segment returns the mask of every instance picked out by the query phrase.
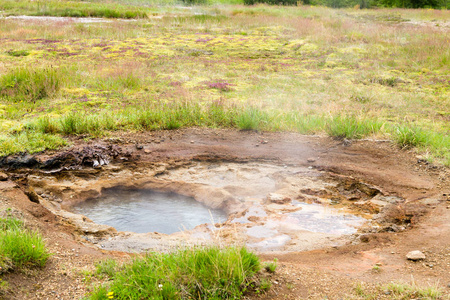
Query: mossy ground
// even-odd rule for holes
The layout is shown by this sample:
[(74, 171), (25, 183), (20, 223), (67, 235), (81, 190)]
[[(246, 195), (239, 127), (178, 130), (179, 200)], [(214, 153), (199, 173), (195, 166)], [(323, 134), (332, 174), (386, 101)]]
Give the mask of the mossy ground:
[[(450, 58), (448, 28), (434, 24), (449, 24), (450, 13), (446, 11), (422, 10), (336, 10), (320, 7), (284, 7), (227, 5), (193, 6), (189, 10), (177, 6), (171, 12), (167, 6), (153, 6), (153, 12), (159, 18), (147, 17), (134, 21), (121, 20), (95, 23), (23, 21), (15, 19), (0, 19), (0, 31), (3, 37), (0, 42), (0, 76), (5, 79), (18, 68), (34, 71), (50, 67), (59, 70), (59, 87), (48, 96), (33, 101), (21, 100), (4, 95), (0, 102), (1, 123), (0, 130), (0, 153), (9, 154), (18, 150), (7, 146), (26, 130), (29, 135), (43, 134), (55, 136), (46, 148), (60, 147), (63, 143), (60, 130), (37, 132), (29, 124), (45, 117), (58, 124), (68, 115), (102, 116), (110, 114), (114, 124), (98, 128), (97, 133), (106, 134), (108, 130), (160, 129), (165, 127), (128, 126), (131, 122), (123, 122), (124, 114), (137, 109), (153, 110), (162, 106), (196, 106), (204, 114), (209, 114), (210, 105), (219, 105), (225, 114), (234, 114), (245, 106), (257, 110), (259, 119), (254, 123), (255, 114), (248, 114), (223, 124), (212, 122), (214, 126), (226, 126), (270, 130), (292, 130), (307, 133), (324, 133), (350, 138), (373, 137), (387, 137), (406, 147), (417, 146), (431, 159), (436, 158), (446, 164), (450, 164), (450, 80), (449, 74)], [(179, 126), (211, 126), (211, 122), (203, 122), (199, 113), (195, 122), (178, 120)], [(43, 147), (30, 144), (24, 148), (30, 151), (41, 151)]]

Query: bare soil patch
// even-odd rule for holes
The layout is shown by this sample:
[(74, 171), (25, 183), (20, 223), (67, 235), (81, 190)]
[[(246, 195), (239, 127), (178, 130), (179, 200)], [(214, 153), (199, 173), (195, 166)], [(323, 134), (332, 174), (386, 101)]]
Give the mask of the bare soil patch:
[[(319, 173), (330, 182), (340, 182), (332, 187), (343, 197), (335, 206), (351, 208), (355, 212), (374, 214), (380, 211), (375, 222), (341, 243), (323, 244), (311, 251), (300, 251), (291, 246), (269, 252), (260, 250), (263, 260), (279, 259), (278, 268), (272, 279), (272, 288), (266, 295), (254, 295), (248, 297), (267, 299), (337, 299), (353, 297), (355, 284), (362, 281), (371, 289), (377, 284), (395, 281), (415, 282), (419, 285), (436, 285), (448, 292), (450, 281), (449, 269), (450, 265), (449, 195), (450, 178), (448, 169), (429, 164), (417, 158), (413, 152), (402, 151), (385, 142), (335, 140), (328, 138), (287, 133), (265, 133), (249, 131), (193, 129), (145, 133), (118, 133), (107, 139), (86, 141), (74, 138), (72, 147), (56, 152), (45, 152), (32, 156), (20, 155), (4, 158), (0, 161), (8, 179), (0, 182), (1, 211), (11, 207), (11, 213), (24, 218), (29, 226), (40, 230), (46, 238), (49, 248), (54, 254), (45, 269), (31, 272), (5, 274), (4, 279), (8, 281), (10, 289), (1, 296), (5, 299), (80, 299), (96, 279), (89, 275), (95, 262), (112, 256), (125, 259), (133, 255), (125, 252), (105, 250), (98, 246), (107, 238), (121, 235), (106, 227), (87, 233), (82, 231), (76, 217), (54, 213), (57, 202), (63, 207), (99, 192), (93, 186), (99, 187), (109, 182), (107, 177), (120, 174), (127, 182), (135, 174), (137, 186), (155, 175), (164, 178), (164, 171), (177, 170), (200, 163), (237, 163), (241, 164), (268, 163), (279, 166), (295, 167)], [(420, 250), (426, 254), (426, 260), (417, 262), (407, 261), (404, 255), (412, 250)], [(297, 193), (305, 197), (328, 198), (313, 189), (303, 189)], [(66, 186), (66, 190), (57, 188), (54, 184), (38, 185), (44, 181), (38, 178), (52, 178)], [(390, 205), (376, 201), (376, 195), (381, 195), (387, 199), (402, 199)], [(82, 182), (95, 183), (87, 189), (70, 187)], [(184, 238), (182, 234), (175, 237), (168, 236), (175, 246)], [(227, 202), (231, 212), (235, 204)]]

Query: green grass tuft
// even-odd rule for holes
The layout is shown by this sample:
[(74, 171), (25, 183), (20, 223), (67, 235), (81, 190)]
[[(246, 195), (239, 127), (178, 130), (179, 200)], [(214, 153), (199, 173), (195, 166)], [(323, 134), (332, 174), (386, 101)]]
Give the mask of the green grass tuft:
[[(260, 269), (259, 257), (243, 248), (232, 248), (220, 249), (216, 247), (208, 248), (198, 248), (183, 250), (171, 254), (149, 253), (145, 257), (136, 259), (132, 262), (123, 266), (111, 276), (113, 279), (109, 284), (99, 287), (90, 295), (90, 299), (105, 299), (113, 294), (114, 299), (231, 299), (240, 298), (252, 282), (255, 275)], [(99, 272), (104, 272), (105, 266), (98, 266)], [(108, 264), (107, 270), (111, 270), (111, 266)]]
[(394, 141), (396, 142), (399, 147), (407, 149), (414, 147), (418, 147), (423, 146), (427, 144), (428, 136), (426, 132), (416, 127), (401, 126), (397, 126), (394, 131), (393, 136)]
[(273, 261), (273, 262), (266, 263), (264, 267), (266, 271), (270, 273), (274, 273), (275, 272), (277, 267), (277, 262), (279, 260), (275, 258)]
[(0, 219), (0, 266), (3, 271), (16, 268), (43, 267), (50, 256), (50, 255), (45, 246), (42, 236), (36, 232), (27, 230), (21, 221), (9, 217), (5, 219)]
[(392, 283), (385, 286), (384, 289), (391, 292), (393, 296), (397, 299), (431, 299), (429, 300), (436, 299), (441, 299), (442, 291), (434, 287), (427, 287), (425, 288), (419, 287), (414, 284), (410, 285), (411, 284), (396, 283)]
[(236, 119), (236, 125), (239, 129), (244, 130), (259, 130), (264, 129), (264, 124), (269, 123), (269, 117), (268, 113), (256, 108), (252, 107), (248, 107), (239, 112)]
[(31, 69), (22, 67), (11, 70), (0, 78), (0, 97), (12, 102), (35, 102), (42, 99), (54, 96), (62, 86), (62, 73), (60, 70), (53, 68)]
[(359, 139), (379, 132), (382, 127), (382, 123), (376, 120), (363, 119), (359, 119), (353, 116), (346, 116), (338, 115), (331, 118), (328, 123), (326, 130), (330, 136), (340, 138)]

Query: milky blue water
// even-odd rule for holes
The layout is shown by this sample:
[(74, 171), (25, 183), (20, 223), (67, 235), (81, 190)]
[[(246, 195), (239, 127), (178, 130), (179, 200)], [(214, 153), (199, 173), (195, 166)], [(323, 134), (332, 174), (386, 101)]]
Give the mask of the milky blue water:
[(130, 189), (117, 187), (103, 190), (101, 198), (89, 199), (73, 207), (73, 211), (86, 216), (96, 223), (108, 225), (113, 227), (120, 231), (129, 231), (139, 233), (156, 232), (169, 234), (180, 231), (192, 229), (198, 225), (206, 223), (216, 223), (226, 221), (227, 215), (222, 210), (209, 208), (201, 203), (190, 197), (183, 196), (175, 193), (163, 193), (150, 190)]

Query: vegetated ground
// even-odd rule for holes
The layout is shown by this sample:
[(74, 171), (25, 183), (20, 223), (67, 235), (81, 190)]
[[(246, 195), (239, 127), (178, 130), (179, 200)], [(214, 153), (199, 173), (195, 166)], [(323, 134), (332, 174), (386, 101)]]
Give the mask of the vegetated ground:
[[(400, 150), (388, 142), (334, 140), (326, 137), (307, 136), (291, 133), (269, 133), (229, 130), (187, 129), (146, 133), (119, 133), (107, 141), (93, 140), (88, 142), (74, 139), (75, 149), (113, 144), (127, 154), (128, 160), (125, 164), (119, 157), (110, 164), (132, 169), (149, 162), (188, 161), (199, 159), (215, 161), (265, 161), (305, 166), (310, 166), (315, 169), (356, 178), (364, 182), (380, 187), (386, 195), (394, 195), (404, 198), (411, 209), (392, 212), (391, 219), (403, 224), (410, 224), (405, 231), (393, 232), (376, 232), (365, 235), (359, 242), (337, 247), (297, 253), (278, 253), (261, 255), (263, 260), (279, 259), (277, 271), (271, 276), (272, 288), (267, 294), (246, 296), (256, 299), (364, 299), (363, 290), (368, 294), (390, 299), (395, 297), (379, 286), (392, 282), (414, 283), (421, 287), (433, 286), (442, 290), (443, 300), (449, 292), (450, 242), (450, 206), (448, 197), (450, 176), (448, 168), (435, 166), (417, 159), (414, 153)], [(93, 274), (95, 262), (112, 257), (122, 260), (130, 259), (131, 254), (103, 250), (81, 238), (69, 223), (53, 215), (39, 204), (30, 201), (23, 191), (25, 168), (7, 172), (17, 183), (9, 180), (0, 182), (2, 210), (10, 207), (13, 215), (25, 218), (27, 224), (43, 233), (50, 249), (54, 254), (45, 268), (24, 273), (17, 272), (3, 275), (3, 280), (9, 282), (9, 287), (3, 295), (5, 299), (79, 299), (99, 280)], [(408, 261), (404, 256), (411, 250), (422, 250), (426, 256), (425, 260), (416, 262)], [(44, 161), (55, 156), (61, 152), (48, 152), (36, 155), (36, 159)]]
[[(51, 149), (113, 143), (129, 152), (132, 163), (112, 162), (126, 168), (142, 162), (200, 159), (248, 161), (264, 160), (305, 165), (325, 171), (354, 177), (382, 188), (388, 194), (401, 196), (417, 208), (407, 212), (401, 206), (395, 220), (412, 222), (407, 231), (372, 233), (360, 243), (309, 252), (262, 255), (266, 260), (279, 259), (277, 272), (272, 277), (273, 286), (268, 294), (248, 297), (274, 299), (368, 298), (370, 294), (389, 299), (395, 296), (378, 285), (393, 281), (416, 282), (419, 286), (435, 285), (449, 295), (449, 174), (445, 166), (450, 164), (449, 12), (445, 10), (336, 10), (320, 7), (289, 7), (214, 5), (210, 6), (136, 8), (138, 20), (119, 20), (0, 18), (0, 155), (48, 150), (37, 155), (42, 159), (57, 155)], [(45, 269), (2, 274), (1, 297), (8, 299), (80, 299), (98, 279), (93, 275), (94, 263), (111, 256), (127, 260), (130, 254), (100, 250), (80, 240), (73, 227), (30, 200), (23, 192), (26, 169), (22, 165), (17, 172), (8, 171), (9, 181), (0, 181), (2, 211), (11, 207), (13, 213), (44, 234), (53, 255)], [(2, 15), (33, 14), (58, 15), (58, 11), (82, 10), (78, 7), (67, 9), (64, 5), (94, 5), (84, 3), (59, 1), (37, 9), (32, 2), (1, 1)], [(406, 261), (405, 254), (411, 250), (423, 250), (428, 258), (420, 262)], [(302, 136), (296, 133), (270, 133), (284, 131), (335, 136), (341, 139)], [(211, 129), (205, 127), (230, 127), (266, 131), (261, 132)], [(189, 130), (159, 131), (181, 127), (197, 127)], [(141, 9), (151, 16), (141, 17)], [(143, 146), (143, 150), (136, 149), (136, 143)]]
[[(219, 5), (185, 7), (173, 6), (154, 6), (150, 17), (128, 20), (50, 19), (6, 17), (0, 20), (1, 91), (0, 110), (2, 117), (0, 132), (0, 153), (5, 155), (26, 150), (32, 152), (61, 147), (68, 142), (62, 135), (79, 134), (101, 136), (115, 130), (146, 130), (169, 129), (188, 126), (233, 127), (274, 131), (283, 130), (312, 134), (320, 133), (351, 138), (369, 137), (394, 140), (401, 146), (415, 146), (421, 149), (425, 158), (449, 164), (449, 64), (450, 58), (448, 27), (450, 16), (448, 10), (337, 10), (321, 7), (302, 6), (298, 7)], [(22, 11), (31, 15), (34, 3), (15, 2), (3, 5), (4, 16)], [(52, 14), (51, 7), (65, 6), (69, 12), (73, 3), (86, 5), (86, 2), (49, 1), (47, 14)]]

